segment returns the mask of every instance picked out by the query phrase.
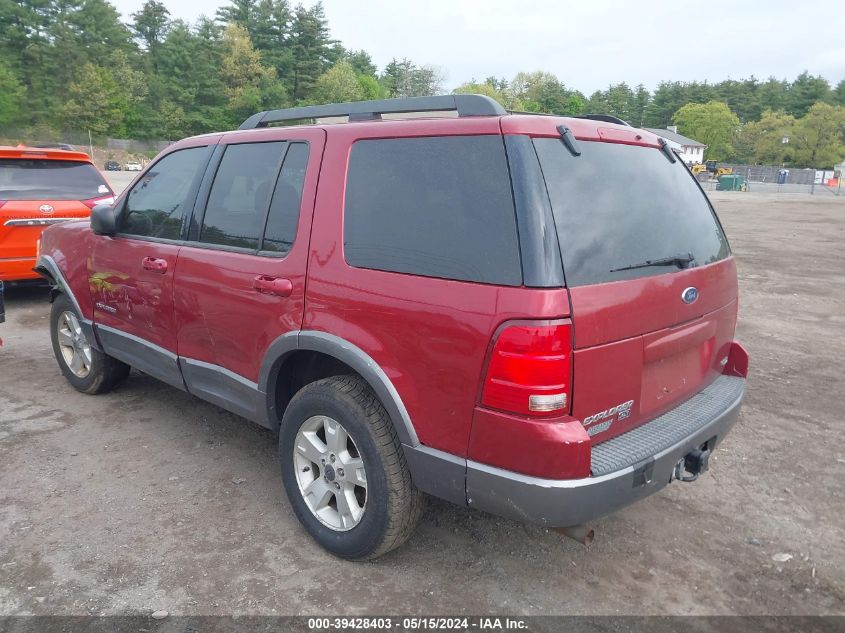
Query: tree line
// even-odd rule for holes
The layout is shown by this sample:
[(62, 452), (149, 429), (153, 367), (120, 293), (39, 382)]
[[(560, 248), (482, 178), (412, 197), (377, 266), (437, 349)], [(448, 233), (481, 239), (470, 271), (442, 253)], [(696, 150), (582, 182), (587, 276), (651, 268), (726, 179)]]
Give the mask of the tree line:
[[(93, 135), (143, 139), (169, 139), (235, 127), (255, 111), (316, 103), (437, 94), (443, 92), (444, 78), (440, 69), (397, 58), (379, 70), (365, 50), (349, 50), (331, 36), (322, 4), (308, 8), (282, 0), (232, 0), (212, 17), (200, 17), (194, 24), (172, 18), (164, 2), (148, 0), (124, 23), (109, 0), (0, 0), (0, 130), (22, 130), (31, 136), (56, 137), (69, 130), (90, 131)], [(845, 124), (845, 79), (832, 87), (826, 79), (804, 72), (793, 80), (727, 80), (720, 82), (661, 82), (653, 92), (640, 85), (616, 84), (587, 96), (546, 72), (520, 72), (510, 80), (493, 77), (460, 85), (455, 91), (488, 94), (512, 110), (574, 115), (594, 112), (615, 115), (637, 126), (662, 128), (675, 123), (680, 132), (708, 144), (708, 158), (828, 166), (844, 158), (842, 131)]]

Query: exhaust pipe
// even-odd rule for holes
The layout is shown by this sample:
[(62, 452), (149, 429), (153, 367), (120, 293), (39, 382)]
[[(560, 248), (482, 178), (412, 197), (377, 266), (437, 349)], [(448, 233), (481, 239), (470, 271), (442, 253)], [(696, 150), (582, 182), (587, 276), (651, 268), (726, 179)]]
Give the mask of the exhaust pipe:
[(593, 543), (595, 533), (593, 529), (586, 525), (581, 524), (573, 526), (554, 528), (554, 530), (588, 547)]

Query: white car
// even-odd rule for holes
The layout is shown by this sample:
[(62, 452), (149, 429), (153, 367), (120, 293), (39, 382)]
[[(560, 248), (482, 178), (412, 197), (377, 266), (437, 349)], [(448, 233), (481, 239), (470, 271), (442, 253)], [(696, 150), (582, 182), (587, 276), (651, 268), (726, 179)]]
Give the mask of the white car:
[(142, 169), (142, 165), (138, 162), (133, 162), (127, 162), (125, 165), (124, 169), (127, 171), (141, 171)]

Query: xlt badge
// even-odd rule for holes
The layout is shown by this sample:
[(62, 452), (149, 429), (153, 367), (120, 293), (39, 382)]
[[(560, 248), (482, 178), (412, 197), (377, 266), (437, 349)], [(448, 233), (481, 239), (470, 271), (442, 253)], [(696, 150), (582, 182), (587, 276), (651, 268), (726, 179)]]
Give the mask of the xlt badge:
[(620, 420), (625, 419), (630, 416), (631, 410), (635, 400), (630, 400), (620, 404), (584, 418), (582, 425), (587, 428), (588, 435), (593, 435), (604, 431), (610, 428), (614, 421), (614, 418)]

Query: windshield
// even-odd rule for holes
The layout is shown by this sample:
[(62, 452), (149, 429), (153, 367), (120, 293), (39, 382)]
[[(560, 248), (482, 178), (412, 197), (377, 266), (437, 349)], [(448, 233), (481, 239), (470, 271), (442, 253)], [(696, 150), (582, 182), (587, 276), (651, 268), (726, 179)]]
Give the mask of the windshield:
[(0, 200), (86, 200), (110, 195), (112, 191), (94, 166), (86, 162), (36, 159), (0, 159)]
[(563, 260), (566, 283), (571, 287), (650, 276), (704, 265), (726, 258), (730, 253), (726, 238), (706, 198), (680, 159), (672, 164), (659, 149), (605, 142), (579, 142), (581, 156), (573, 156), (560, 139), (538, 137), (534, 142), (550, 197)]

